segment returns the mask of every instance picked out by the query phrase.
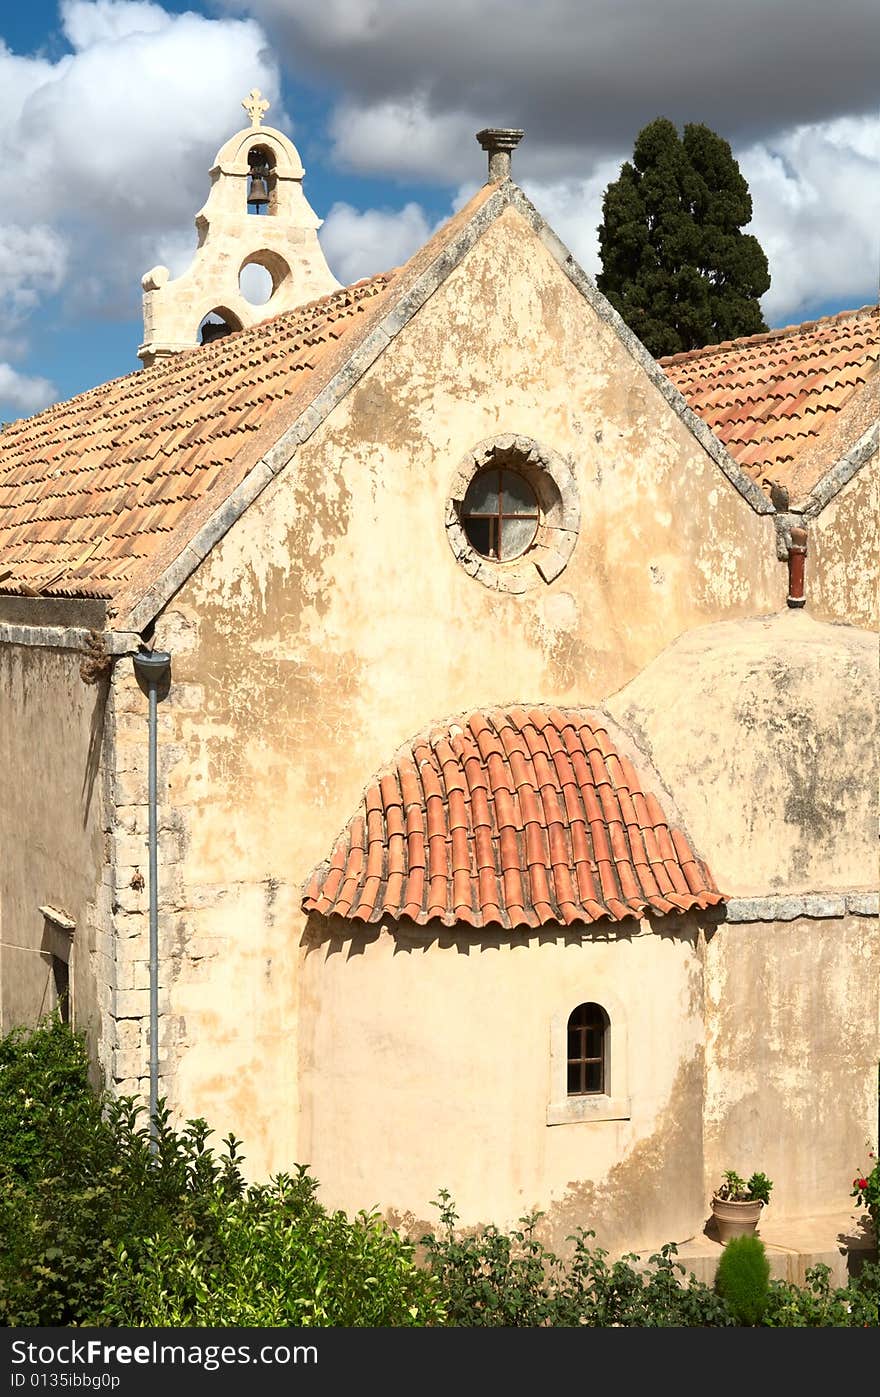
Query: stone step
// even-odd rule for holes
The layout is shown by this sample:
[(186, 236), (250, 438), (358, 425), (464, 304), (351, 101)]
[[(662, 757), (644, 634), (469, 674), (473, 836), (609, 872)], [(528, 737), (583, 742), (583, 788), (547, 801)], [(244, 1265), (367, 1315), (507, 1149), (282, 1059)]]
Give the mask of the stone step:
[[(858, 1270), (863, 1260), (876, 1259), (877, 1249), (866, 1213), (849, 1212), (792, 1217), (774, 1217), (769, 1210), (760, 1221), (757, 1234), (764, 1242), (773, 1278), (804, 1286), (808, 1269), (821, 1262), (831, 1268), (831, 1285), (845, 1286), (849, 1274)], [(677, 1260), (700, 1281), (712, 1286), (723, 1246), (713, 1237), (704, 1233), (679, 1243)], [(647, 1262), (650, 1252), (639, 1253), (640, 1258)]]

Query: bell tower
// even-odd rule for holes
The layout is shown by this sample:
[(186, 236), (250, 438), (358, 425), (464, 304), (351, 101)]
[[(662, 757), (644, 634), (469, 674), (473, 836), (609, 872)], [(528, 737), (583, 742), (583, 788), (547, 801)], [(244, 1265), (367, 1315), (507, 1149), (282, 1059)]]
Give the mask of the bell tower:
[[(294, 145), (282, 132), (261, 124), (269, 104), (255, 88), (242, 103), (252, 123), (227, 141), (218, 153), (210, 174), (212, 183), (208, 198), (195, 220), (199, 243), (189, 269), (172, 281), (167, 267), (157, 265), (142, 277), (144, 338), (137, 354), (146, 368), (156, 361), (290, 309), (338, 289), (339, 284), (330, 272), (316, 235), (321, 223), (306, 199), (302, 187), (304, 169)], [(241, 275), (251, 264), (262, 268), (269, 298), (256, 305), (242, 292)]]

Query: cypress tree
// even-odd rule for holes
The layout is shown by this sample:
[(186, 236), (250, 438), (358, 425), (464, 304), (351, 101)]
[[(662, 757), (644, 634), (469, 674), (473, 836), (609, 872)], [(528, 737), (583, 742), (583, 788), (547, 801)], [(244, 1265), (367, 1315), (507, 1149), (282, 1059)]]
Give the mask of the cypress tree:
[(703, 124), (687, 124), (681, 139), (673, 122), (659, 117), (638, 133), (632, 161), (623, 164), (618, 180), (608, 186), (603, 199), (603, 222), (598, 231), (602, 268), (596, 284), (655, 358), (766, 330), (758, 299), (771, 285), (767, 259), (756, 237), (741, 231), (753, 215), (749, 189), (727, 142)]

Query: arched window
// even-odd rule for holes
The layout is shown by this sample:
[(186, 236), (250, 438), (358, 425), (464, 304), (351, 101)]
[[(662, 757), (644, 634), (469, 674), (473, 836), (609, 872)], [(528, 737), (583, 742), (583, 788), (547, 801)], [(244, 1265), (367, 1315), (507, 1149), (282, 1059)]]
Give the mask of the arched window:
[(583, 1003), (573, 1010), (568, 1019), (567, 1032), (567, 1091), (569, 1096), (606, 1094), (610, 1020), (601, 1005), (593, 1003)]
[[(569, 992), (553, 1014), (550, 1025), (550, 1096), (546, 1117), (549, 1127), (631, 1119), (628, 1077), (627, 1009), (606, 983), (593, 989), (601, 994), (602, 1004), (587, 999), (571, 1009), (571, 1000), (578, 991)], [(614, 1030), (613, 1054), (611, 1039), (612, 1021)], [(584, 986), (581, 992), (590, 993), (590, 988)]]

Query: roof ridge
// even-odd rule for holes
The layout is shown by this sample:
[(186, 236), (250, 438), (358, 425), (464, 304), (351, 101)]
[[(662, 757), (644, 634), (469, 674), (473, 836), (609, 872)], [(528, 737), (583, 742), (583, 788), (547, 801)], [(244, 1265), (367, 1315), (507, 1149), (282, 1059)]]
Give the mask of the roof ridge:
[(729, 349), (764, 343), (796, 334), (804, 334), (837, 322), (867, 318), (880, 312), (878, 302), (840, 311), (827, 316), (772, 329), (752, 335), (722, 341), (658, 358), (657, 362), (662, 366), (678, 364)]

